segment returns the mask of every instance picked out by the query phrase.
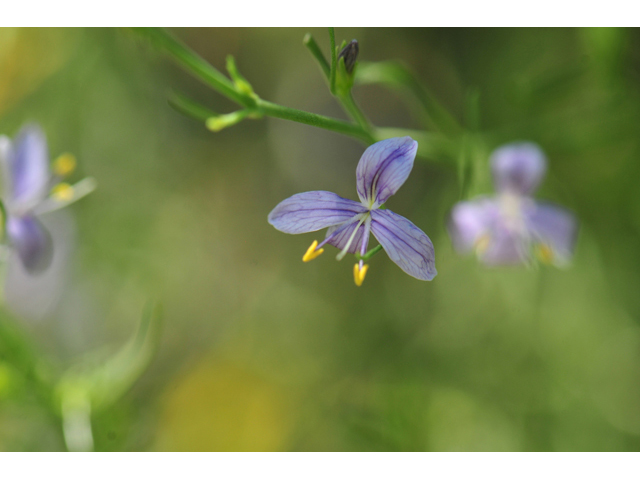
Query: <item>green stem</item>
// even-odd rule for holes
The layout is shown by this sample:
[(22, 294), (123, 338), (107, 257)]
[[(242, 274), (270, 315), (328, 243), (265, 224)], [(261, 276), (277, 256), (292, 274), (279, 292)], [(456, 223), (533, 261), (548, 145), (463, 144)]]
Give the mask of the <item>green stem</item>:
[(362, 129), (368, 132), (371, 132), (371, 126), (368, 120), (357, 104), (355, 102), (350, 92), (346, 95), (337, 97), (343, 107), (352, 119), (358, 123)]
[(374, 143), (375, 139), (369, 132), (364, 130), (361, 126), (324, 116), (304, 111), (282, 106), (265, 100), (259, 99), (257, 103), (258, 110), (265, 115), (297, 122), (344, 134), (358, 139), (368, 144)]
[(135, 28), (134, 31), (149, 38), (155, 45), (164, 50), (180, 65), (193, 75), (202, 81), (230, 99), (246, 107), (250, 107), (254, 106), (253, 100), (245, 95), (238, 92), (232, 82), (206, 61), (173, 36), (163, 29), (159, 28)]
[[(361, 126), (324, 116), (282, 106), (265, 100), (250, 98), (236, 91), (233, 83), (204, 60), (164, 30), (155, 28), (134, 29), (133, 30), (148, 37), (157, 45), (164, 49), (174, 60), (208, 85), (223, 95), (257, 113), (305, 124), (341, 133), (358, 139), (368, 144), (375, 143), (373, 136)], [(189, 115), (200, 120), (205, 120), (203, 116), (205, 107), (199, 106), (193, 101), (186, 101), (183, 97), (173, 101), (174, 105), (183, 110)]]
[[(327, 80), (330, 84), (330, 89), (334, 94), (343, 108), (353, 121), (358, 123), (363, 130), (370, 132), (372, 127), (364, 114), (354, 100), (351, 94), (343, 95), (335, 95), (335, 87), (336, 67), (332, 70), (311, 34), (307, 34), (303, 41), (314, 57), (318, 62)], [(334, 37), (333, 45), (335, 45), (335, 37)], [(333, 81), (333, 87), (331, 83)]]
[(368, 261), (371, 257), (378, 253), (383, 248), (381, 245), (377, 245), (377, 246), (370, 250), (366, 253), (363, 255), (356, 253), (355, 256), (358, 260)]
[(206, 122), (211, 117), (218, 115), (217, 113), (205, 107), (186, 96), (176, 92), (174, 92), (168, 97), (168, 102), (170, 106), (179, 112), (196, 120)]
[(331, 74), (331, 69), (320, 48), (310, 33), (307, 33), (303, 40), (304, 45), (307, 47), (318, 63), (324, 74), (327, 79), (329, 79)]
[(330, 77), (329, 81), (330, 85), (330, 90), (333, 95), (335, 95), (336, 73), (337, 67), (335, 37), (334, 27), (329, 27), (331, 61)]

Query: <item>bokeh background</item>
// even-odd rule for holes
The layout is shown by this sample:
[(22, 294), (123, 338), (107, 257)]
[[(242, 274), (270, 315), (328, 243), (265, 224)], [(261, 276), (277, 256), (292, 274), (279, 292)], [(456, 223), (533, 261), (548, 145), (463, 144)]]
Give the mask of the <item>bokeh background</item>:
[[(538, 195), (574, 210), (582, 226), (571, 268), (485, 268), (473, 258), (455, 255), (445, 229), (448, 211), (465, 195), (454, 163), (418, 160), (408, 181), (387, 205), (425, 230), (435, 245), (438, 276), (430, 283), (407, 277), (383, 252), (373, 257), (364, 286), (353, 285), (351, 259), (336, 262), (331, 251), (307, 265), (299, 260), (309, 244), (323, 234), (283, 235), (267, 223), (268, 212), (285, 197), (307, 190), (327, 190), (355, 199), (355, 169), (364, 145), (337, 134), (277, 119), (249, 120), (216, 134), (167, 106), (168, 91), (182, 91), (219, 112), (233, 111), (234, 105), (179, 69), (141, 37), (127, 30), (0, 29), (0, 133), (13, 136), (26, 121), (39, 122), (47, 132), (51, 156), (73, 151), (79, 162), (77, 177), (92, 176), (98, 181), (97, 191), (47, 222), (62, 233), (59, 266), (44, 280), (8, 277), (0, 322), (29, 341), (43, 366), (59, 373), (93, 352), (120, 348), (136, 330), (145, 303), (152, 298), (162, 303), (162, 334), (155, 358), (129, 391), (91, 419), (96, 450), (639, 450), (640, 446), (640, 88), (639, 30), (599, 29), (336, 29), (337, 40), (359, 39), (361, 61), (401, 60), (408, 65), (449, 111), (490, 149), (513, 140), (535, 140), (549, 156), (549, 173)], [(226, 54), (234, 54), (240, 70), (263, 99), (310, 111), (345, 119), (301, 39), (310, 30), (327, 54), (329, 41), (326, 29), (177, 29), (172, 32), (223, 72)], [(64, 450), (60, 419), (45, 410), (12, 365), (10, 355), (0, 350), (0, 450)], [(377, 126), (422, 128), (415, 99), (401, 92), (368, 85), (355, 87), (354, 97)]]

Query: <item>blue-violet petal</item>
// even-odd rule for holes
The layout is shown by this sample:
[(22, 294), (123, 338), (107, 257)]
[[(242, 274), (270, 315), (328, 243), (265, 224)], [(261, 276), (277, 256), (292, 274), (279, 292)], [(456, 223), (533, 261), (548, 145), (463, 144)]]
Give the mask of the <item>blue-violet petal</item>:
[(49, 233), (46, 229), (35, 217), (31, 216), (14, 217), (10, 216), (7, 220), (7, 233), (13, 247), (17, 252), (27, 272), (33, 274), (41, 273), (48, 268), (52, 260), (53, 248), (51, 237)]
[(371, 230), (373, 234), (393, 261), (406, 273), (420, 280), (432, 280), (437, 273), (435, 266), (435, 257), (433, 244), (427, 235), (407, 219), (388, 210), (375, 210), (371, 212), (372, 217)]
[(389, 197), (396, 193), (408, 177), (413, 166), (414, 161), (418, 146), (417, 142), (407, 136), (389, 139), (378, 142), (367, 148), (360, 159), (356, 172), (357, 178), (357, 191), (362, 204), (376, 208), (386, 202)]
[(493, 153), (490, 160), (496, 192), (509, 192), (521, 195), (529, 195), (533, 193), (542, 179), (546, 171), (546, 159), (544, 153), (536, 144), (523, 142), (508, 144), (497, 149)]
[(487, 234), (495, 223), (496, 219), (499, 214), (499, 206), (496, 201), (492, 199), (483, 198), (477, 200), (460, 202), (453, 207), (448, 225), (448, 231), (453, 243), (455, 249), (461, 253), (467, 253), (477, 246), (478, 242), (482, 236)]
[(15, 140), (6, 153), (7, 158), (3, 159), (5, 178), (5, 185), (8, 195), (7, 201), (9, 209), (29, 209), (44, 199), (48, 193), (50, 177), (48, 152), (45, 134), (37, 125), (32, 124), (23, 127)]
[(357, 202), (343, 198), (332, 192), (320, 191), (313, 191), (294, 195), (278, 204), (270, 213), (268, 217), (269, 223), (282, 232), (292, 234), (297, 234), (320, 230), (320, 229), (347, 222), (355, 215), (366, 212), (366, 208)]
[(534, 241), (545, 245), (552, 249), (554, 263), (562, 265), (569, 261), (573, 253), (578, 230), (577, 221), (573, 214), (563, 208), (553, 204), (544, 202), (537, 202), (534, 208), (528, 214), (527, 223)]

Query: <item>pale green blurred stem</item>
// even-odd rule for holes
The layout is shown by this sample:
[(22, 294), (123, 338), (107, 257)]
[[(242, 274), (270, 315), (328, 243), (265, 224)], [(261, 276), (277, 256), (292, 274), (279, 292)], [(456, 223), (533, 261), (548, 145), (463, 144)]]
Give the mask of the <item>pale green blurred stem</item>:
[(89, 396), (86, 391), (78, 391), (68, 394), (62, 398), (61, 408), (64, 439), (68, 450), (72, 452), (84, 452), (93, 451), (94, 445), (91, 422), (91, 404)]
[(358, 64), (355, 80), (360, 84), (381, 84), (395, 89), (399, 88), (409, 91), (419, 102), (431, 125), (444, 134), (454, 137), (462, 133), (462, 128), (449, 112), (436, 100), (434, 96), (415, 76), (405, 65), (392, 61), (370, 63), (364, 62)]

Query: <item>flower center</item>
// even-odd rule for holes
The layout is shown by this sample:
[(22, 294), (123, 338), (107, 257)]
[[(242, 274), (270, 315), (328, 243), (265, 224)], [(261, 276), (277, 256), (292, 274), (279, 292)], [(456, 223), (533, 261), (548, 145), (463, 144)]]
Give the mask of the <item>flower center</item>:
[(368, 212), (364, 214), (357, 224), (341, 252), (336, 256), (337, 260), (342, 260), (348, 251), (360, 227), (368, 217), (371, 214)]
[(499, 203), (502, 220), (506, 229), (512, 232), (523, 234), (526, 233), (526, 225), (524, 220), (523, 211), (524, 204), (527, 202), (527, 199), (512, 193), (503, 193), (500, 197)]

